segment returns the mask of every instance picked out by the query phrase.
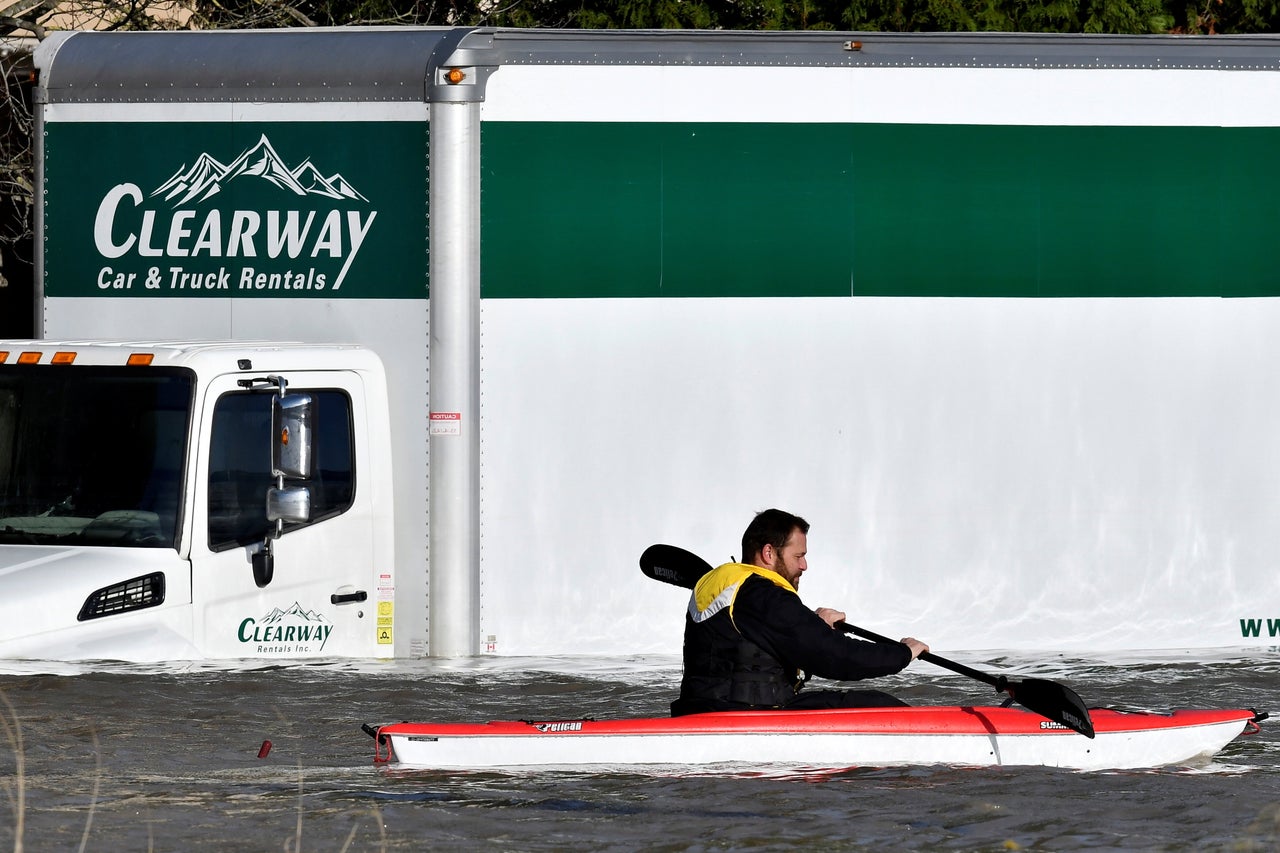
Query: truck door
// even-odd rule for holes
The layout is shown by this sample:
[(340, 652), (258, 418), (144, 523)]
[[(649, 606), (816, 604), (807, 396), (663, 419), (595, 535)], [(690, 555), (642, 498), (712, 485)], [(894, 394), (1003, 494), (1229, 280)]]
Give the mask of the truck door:
[(266, 518), (266, 492), (275, 482), (271, 470), (271, 403), (277, 389), (250, 376), (228, 376), (209, 384), (200, 434), (208, 437), (198, 464), (192, 543), (192, 596), (197, 642), (211, 658), (284, 658), (377, 655), (373, 551), (373, 511), (369, 487), (362, 488), (361, 476), (369, 472), (368, 443), (364, 434), (364, 395), (358, 374), (337, 371), (284, 373), (289, 392), (307, 392), (315, 402), (314, 446), (316, 474), (303, 484), (312, 492), (309, 520), (285, 525), (283, 534), (273, 543), (274, 568), (269, 582), (259, 587), (252, 568), (252, 555), (260, 549), (273, 526)]

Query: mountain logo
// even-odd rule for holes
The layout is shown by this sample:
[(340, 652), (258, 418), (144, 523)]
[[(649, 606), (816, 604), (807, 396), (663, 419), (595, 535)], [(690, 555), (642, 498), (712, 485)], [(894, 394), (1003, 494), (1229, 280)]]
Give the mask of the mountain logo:
[(305, 622), (317, 622), (322, 623), (326, 621), (323, 616), (313, 611), (305, 609), (296, 601), (286, 611), (275, 607), (267, 614), (262, 617), (261, 622), (265, 624), (274, 624), (293, 620)]
[(331, 199), (368, 202), (367, 198), (359, 192), (339, 173), (326, 176), (309, 157), (295, 167), (288, 166), (264, 133), (256, 144), (243, 152), (226, 166), (207, 152), (200, 153), (190, 168), (183, 167), (151, 193), (151, 197), (159, 196), (176, 208), (187, 204), (207, 201), (234, 182), (258, 179), (297, 196), (318, 196)]
[(286, 609), (275, 608), (259, 618), (247, 617), (240, 623), (237, 634), (240, 643), (255, 646), (258, 654), (307, 653), (314, 654), (322, 651), (334, 627), (323, 615), (303, 607), (296, 601)]

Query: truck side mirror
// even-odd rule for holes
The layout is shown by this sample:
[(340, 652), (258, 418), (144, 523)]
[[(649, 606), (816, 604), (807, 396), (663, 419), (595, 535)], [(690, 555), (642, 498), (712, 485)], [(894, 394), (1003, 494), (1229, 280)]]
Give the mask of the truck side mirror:
[(272, 458), (273, 476), (295, 479), (310, 479), (314, 473), (313, 432), (315, 405), (311, 395), (304, 393), (293, 393), (274, 396), (272, 406)]
[(271, 583), (274, 571), (273, 540), (281, 535), (284, 522), (306, 522), (310, 519), (311, 493), (305, 485), (285, 486), (285, 478), (304, 481), (313, 477), (315, 464), (313, 427), (315, 416), (315, 404), (311, 395), (305, 393), (280, 394), (273, 397), (271, 415), (272, 432), (271, 449), (272, 474), (276, 479), (276, 485), (268, 489), (266, 497), (266, 517), (274, 526), (260, 550), (251, 556), (255, 584), (261, 589)]
[(272, 487), (267, 490), (266, 512), (268, 521), (307, 522), (310, 517), (310, 490), (304, 486), (295, 487)]

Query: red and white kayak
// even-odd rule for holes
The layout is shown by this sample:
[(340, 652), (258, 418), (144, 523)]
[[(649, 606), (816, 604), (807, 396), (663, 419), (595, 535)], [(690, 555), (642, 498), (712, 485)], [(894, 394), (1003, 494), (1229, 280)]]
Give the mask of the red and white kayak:
[(524, 766), (729, 765), (793, 764), (824, 768), (938, 764), (972, 766), (1036, 765), (1090, 770), (1144, 768), (1184, 763), (1212, 756), (1244, 731), (1256, 732), (1264, 715), (1251, 710), (1180, 710), (1165, 714), (1097, 709), (1091, 712), (1097, 737), (1090, 739), (1036, 714), (1013, 707), (912, 707), (801, 711), (760, 711), (699, 714), (682, 717), (605, 720), (496, 721), (482, 724), (405, 722), (383, 726), (376, 731), (376, 760), (416, 768), (478, 768)]

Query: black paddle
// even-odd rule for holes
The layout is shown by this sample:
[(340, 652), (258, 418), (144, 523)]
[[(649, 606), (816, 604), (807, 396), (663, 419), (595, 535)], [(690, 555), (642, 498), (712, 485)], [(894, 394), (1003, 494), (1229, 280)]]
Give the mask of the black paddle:
[[(994, 676), (944, 658), (927, 651), (919, 657), (925, 661), (992, 686), (998, 691), (1008, 694), (1013, 701), (1042, 716), (1090, 738), (1096, 736), (1088, 709), (1076, 693), (1066, 686), (1053, 681), (1033, 678), (1017, 681), (1002, 676)], [(675, 546), (656, 544), (646, 549), (639, 560), (643, 574), (651, 578), (691, 590), (703, 575), (712, 570), (712, 566), (693, 553)], [(841, 630), (874, 642), (885, 643), (897, 642), (886, 637), (841, 621), (837, 626)]]

